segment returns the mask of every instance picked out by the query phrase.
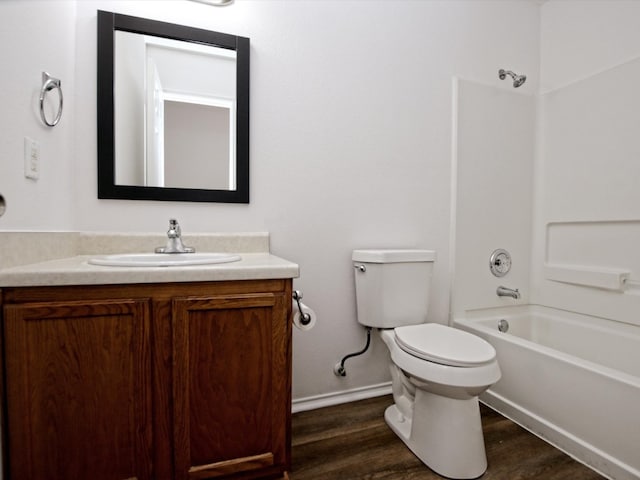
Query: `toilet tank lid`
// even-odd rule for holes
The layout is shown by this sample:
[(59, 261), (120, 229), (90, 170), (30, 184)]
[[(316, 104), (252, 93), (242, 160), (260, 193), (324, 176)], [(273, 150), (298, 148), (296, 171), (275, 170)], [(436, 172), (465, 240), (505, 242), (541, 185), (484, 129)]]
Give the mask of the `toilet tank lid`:
[(414, 262), (434, 262), (436, 257), (436, 252), (432, 250), (410, 249), (364, 249), (362, 250), (354, 250), (352, 256), (353, 261), (369, 263), (391, 263)]

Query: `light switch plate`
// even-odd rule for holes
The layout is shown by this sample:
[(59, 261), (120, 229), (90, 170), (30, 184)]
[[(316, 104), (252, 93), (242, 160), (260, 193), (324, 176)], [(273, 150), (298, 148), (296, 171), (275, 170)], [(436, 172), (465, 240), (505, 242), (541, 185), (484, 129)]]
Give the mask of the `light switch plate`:
[(36, 180), (39, 178), (40, 146), (39, 142), (28, 137), (24, 137), (24, 177)]

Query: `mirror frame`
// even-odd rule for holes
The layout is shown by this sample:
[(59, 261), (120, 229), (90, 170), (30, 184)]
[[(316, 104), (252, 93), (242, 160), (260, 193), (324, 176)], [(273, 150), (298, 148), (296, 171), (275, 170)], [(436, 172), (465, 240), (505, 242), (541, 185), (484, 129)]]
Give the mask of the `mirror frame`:
[[(111, 199), (241, 203), (249, 203), (249, 86), (250, 44), (249, 38), (98, 10), (97, 15), (97, 129), (98, 167), (98, 199)], [(215, 46), (236, 51), (236, 190), (218, 190), (122, 185), (115, 184), (114, 75), (115, 31), (123, 31)]]

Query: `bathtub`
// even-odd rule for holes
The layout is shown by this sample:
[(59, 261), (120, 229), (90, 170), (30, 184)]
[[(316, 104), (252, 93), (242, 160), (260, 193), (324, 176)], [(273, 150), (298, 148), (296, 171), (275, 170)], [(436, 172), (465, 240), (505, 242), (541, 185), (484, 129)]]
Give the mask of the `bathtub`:
[[(608, 478), (619, 480), (640, 479), (640, 327), (580, 314), (533, 305), (468, 311), (462, 317), (454, 319), (454, 326), (478, 335), (494, 345), (503, 377), (479, 398), (489, 406)], [(510, 326), (506, 334), (498, 330), (498, 322), (505, 319)]]

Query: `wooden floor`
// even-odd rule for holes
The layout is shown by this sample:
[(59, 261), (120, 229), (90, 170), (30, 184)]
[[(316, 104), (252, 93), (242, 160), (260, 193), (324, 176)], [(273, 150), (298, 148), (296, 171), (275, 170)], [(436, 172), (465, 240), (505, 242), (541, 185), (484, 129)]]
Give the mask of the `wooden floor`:
[[(416, 458), (404, 444), (385, 424), (383, 416), (385, 408), (393, 402), (390, 395), (347, 404), (294, 414), (292, 422), (292, 480), (438, 480), (442, 478), (430, 470)], [(489, 467), (482, 480), (512, 480), (529, 479), (552, 480), (600, 480), (604, 478), (490, 409), (482, 406), (481, 411)]]

